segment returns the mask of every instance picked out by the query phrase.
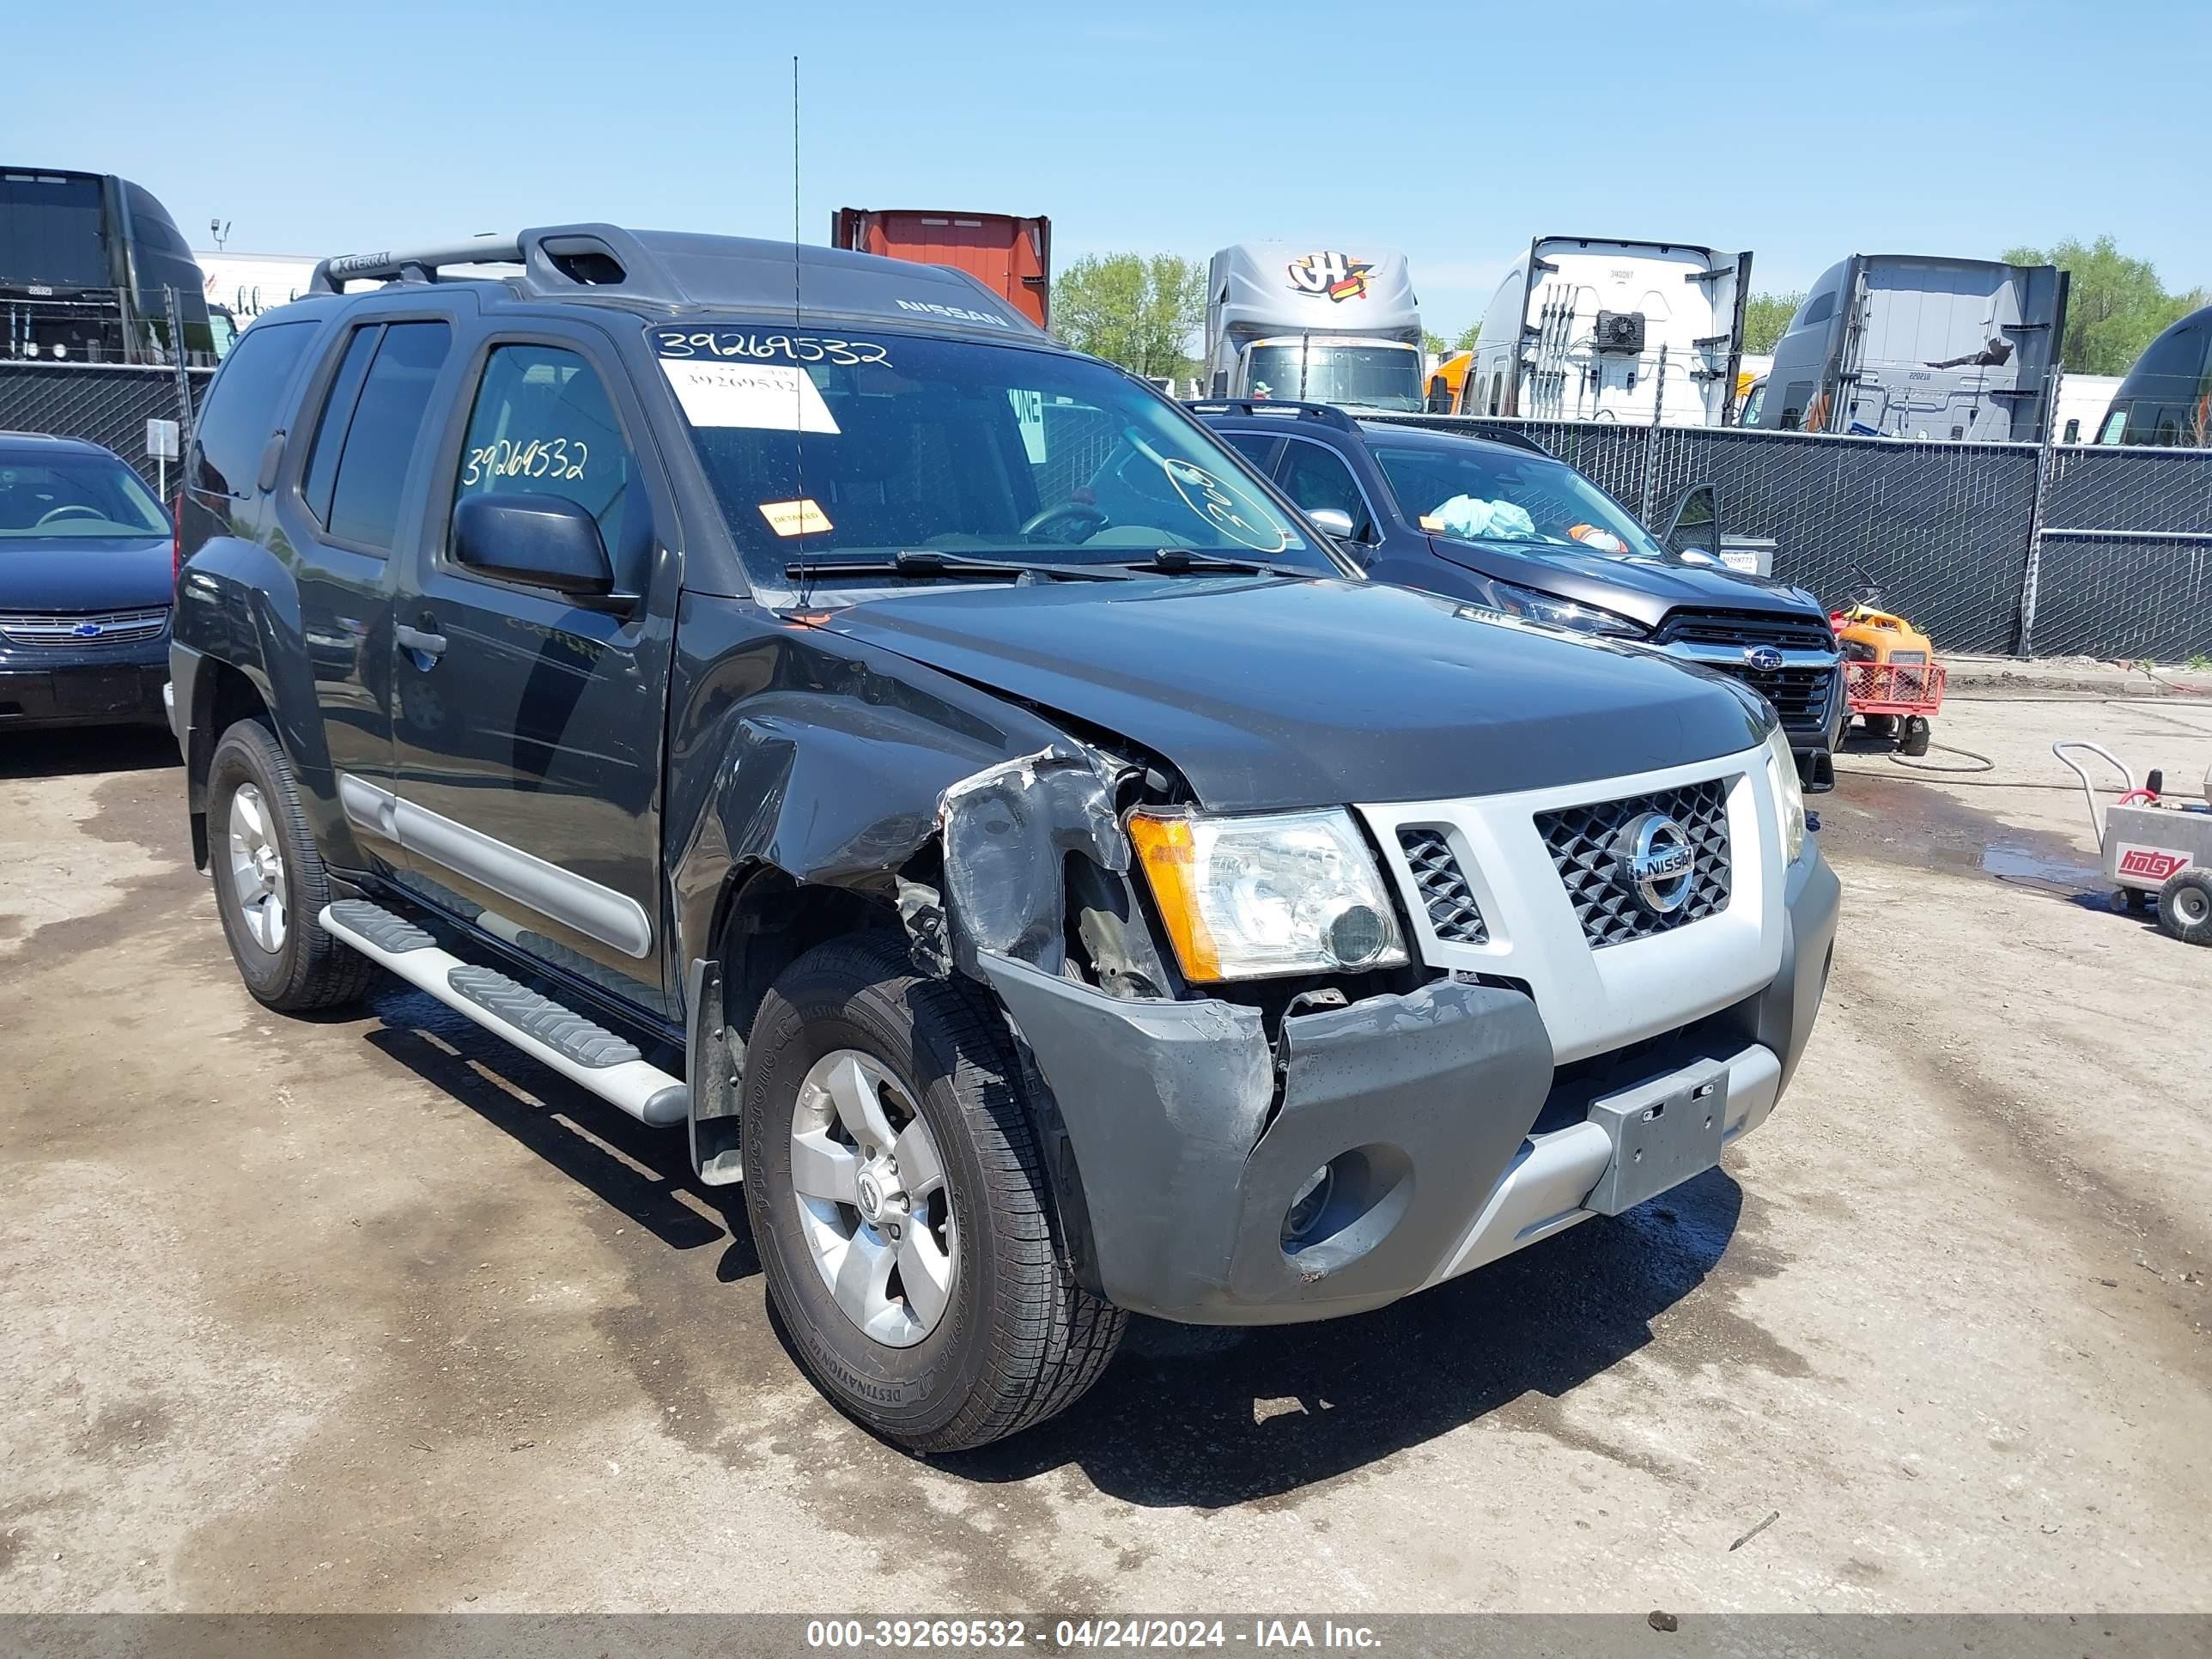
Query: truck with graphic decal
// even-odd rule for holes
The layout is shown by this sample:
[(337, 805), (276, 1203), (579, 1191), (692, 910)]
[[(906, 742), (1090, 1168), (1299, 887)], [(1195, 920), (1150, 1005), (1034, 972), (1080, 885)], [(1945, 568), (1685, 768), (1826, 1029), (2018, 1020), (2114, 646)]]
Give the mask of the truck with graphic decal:
[(1410, 411), (1424, 407), (1425, 378), (1418, 303), (1404, 254), (1380, 247), (1251, 241), (1223, 248), (1210, 261), (1206, 315), (1203, 376), (1209, 398), (1276, 399)]
[(359, 1003), (388, 976), (446, 1006), (464, 1059), (592, 1135), (601, 1105), (686, 1139), (689, 1181), (752, 1241), (726, 1260), (757, 1258), (789, 1350), (835, 1405), (896, 1445), (934, 1453), (992, 1442), (1068, 1407), (1105, 1371), (1130, 1313), (1200, 1324), (1296, 1323), (1376, 1309), (1697, 1177), (1767, 1120), (1805, 1048), (1827, 975), (1838, 902), (1775, 712), (1749, 687), (1691, 664), (1489, 606), (1376, 583), (1234, 447), (1128, 372), (1064, 349), (968, 274), (840, 251), (588, 225), (324, 262), (307, 295), (246, 330), (210, 387), (188, 463), (171, 666), (192, 850), (246, 992), (288, 1013)]

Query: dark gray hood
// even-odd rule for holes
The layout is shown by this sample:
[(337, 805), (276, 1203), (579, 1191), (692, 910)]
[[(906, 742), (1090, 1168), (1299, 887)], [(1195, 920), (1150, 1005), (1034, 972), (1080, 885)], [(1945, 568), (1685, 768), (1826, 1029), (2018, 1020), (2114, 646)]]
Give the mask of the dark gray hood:
[(1350, 580), (1184, 577), (1115, 584), (965, 585), (887, 595), (835, 611), (821, 626), (1121, 735), (1170, 760), (1208, 808), (1228, 811), (1440, 799), (1528, 789), (1610, 777), (1738, 752), (1762, 740), (1761, 720), (1723, 681), (1653, 654), (1467, 617), (1448, 599)]
[(1676, 610), (1789, 618), (1826, 627), (1826, 614), (1815, 599), (1796, 586), (1776, 580), (1671, 556), (1662, 558), (1612, 556), (1545, 544), (1491, 540), (1473, 543), (1432, 534), (1429, 541), (1437, 556), (1466, 569), (1613, 612), (1656, 629)]

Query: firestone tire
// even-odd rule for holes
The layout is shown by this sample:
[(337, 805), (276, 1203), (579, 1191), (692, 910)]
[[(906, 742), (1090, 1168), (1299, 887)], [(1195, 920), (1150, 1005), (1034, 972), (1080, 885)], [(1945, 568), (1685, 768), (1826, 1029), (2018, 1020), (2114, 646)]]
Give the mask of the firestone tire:
[[(1113, 1358), (1127, 1316), (1076, 1284), (1054, 1230), (1052, 1206), (1011, 1039), (1000, 1013), (978, 989), (916, 974), (902, 939), (883, 933), (818, 946), (786, 970), (763, 1000), (746, 1044), (741, 1101), (746, 1209), (772, 1303), (808, 1376), (837, 1408), (902, 1449), (925, 1455), (969, 1449), (1009, 1437), (1065, 1409), (1090, 1388)], [(931, 1261), (951, 1263), (939, 1285), (918, 1300), (902, 1289), (908, 1259), (888, 1231), (903, 1221), (908, 1248), (927, 1206)], [(898, 1170), (860, 1193), (860, 1177), (878, 1177), (917, 1127), (939, 1166), (935, 1180)], [(895, 1255), (899, 1276), (848, 1296), (846, 1251)], [(846, 1133), (843, 1106), (859, 1094), (895, 1133)], [(933, 1195), (886, 1197), (884, 1188), (911, 1182)], [(853, 1087), (848, 1065), (873, 1079), (864, 1091)]]
[(2183, 942), (2198, 945), (2212, 945), (2212, 870), (2194, 866), (2175, 872), (2162, 886), (2159, 894), (2158, 924), (2161, 931)]
[(320, 926), (319, 914), (334, 896), (307, 821), (289, 762), (270, 731), (258, 720), (242, 720), (225, 731), (211, 756), (207, 787), (210, 868), (222, 925), (242, 980), (256, 1000), (277, 1012), (302, 1012), (343, 1006), (358, 1000), (375, 980), (376, 965), (337, 941)]

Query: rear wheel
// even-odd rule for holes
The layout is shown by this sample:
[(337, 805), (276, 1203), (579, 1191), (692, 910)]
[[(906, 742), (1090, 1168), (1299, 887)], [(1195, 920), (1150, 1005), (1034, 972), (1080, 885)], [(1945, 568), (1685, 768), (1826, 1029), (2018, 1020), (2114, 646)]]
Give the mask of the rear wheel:
[(1868, 736), (1886, 739), (1894, 737), (1898, 718), (1893, 714), (1869, 714), (1862, 717), (1863, 727)]
[(2162, 885), (2159, 896), (2159, 925), (2161, 930), (2183, 942), (2201, 945), (2212, 945), (2212, 870), (2192, 866), (2177, 872)]
[(963, 1449), (1002, 1438), (1060, 1411), (1089, 1388), (1112, 1358), (1125, 1316), (1074, 1283), (1050, 1224), (1050, 1203), (1011, 1042), (995, 1008), (963, 986), (915, 975), (901, 940), (872, 935), (818, 947), (789, 968), (763, 1000), (746, 1047), (743, 1109), (746, 1206), (770, 1294), (809, 1376), (839, 1408), (897, 1445), (922, 1454)]
[(219, 739), (210, 761), (208, 785), (210, 862), (219, 915), (235, 963), (249, 991), (263, 1004), (281, 1012), (302, 1012), (343, 1005), (361, 996), (374, 977), (375, 964), (337, 942), (321, 927), (319, 916), (333, 895), (304, 813), (289, 760), (268, 728), (256, 720), (234, 724)]

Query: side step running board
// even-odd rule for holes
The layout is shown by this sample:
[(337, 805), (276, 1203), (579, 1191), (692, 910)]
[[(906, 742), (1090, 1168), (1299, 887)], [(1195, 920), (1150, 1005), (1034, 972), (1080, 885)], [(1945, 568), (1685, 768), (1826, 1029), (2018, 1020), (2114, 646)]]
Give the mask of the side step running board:
[(663, 1126), (682, 1123), (690, 1114), (684, 1082), (644, 1060), (635, 1046), (574, 1011), (490, 969), (467, 963), (441, 948), (426, 931), (367, 900), (348, 899), (332, 902), (321, 911), (320, 922), (334, 937), (518, 1048), (647, 1124)]

